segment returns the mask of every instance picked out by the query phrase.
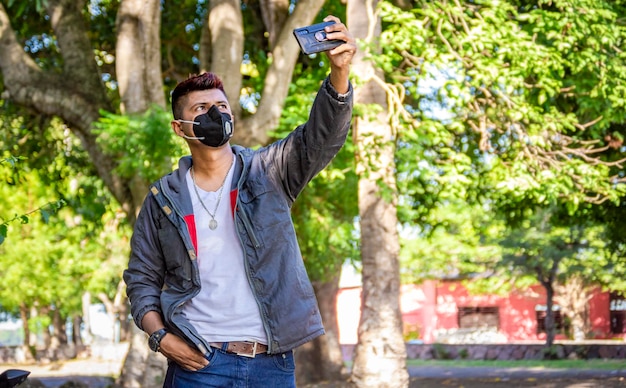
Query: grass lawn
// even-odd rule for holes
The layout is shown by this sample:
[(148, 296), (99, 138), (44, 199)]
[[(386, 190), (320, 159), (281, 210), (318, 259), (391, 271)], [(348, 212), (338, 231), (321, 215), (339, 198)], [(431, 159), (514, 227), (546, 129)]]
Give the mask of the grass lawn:
[(483, 367), (506, 368), (517, 368), (521, 367), (528, 368), (552, 368), (579, 369), (626, 370), (626, 360), (606, 359), (576, 360), (512, 360), (502, 361), (496, 360), (492, 361), (476, 360), (421, 360), (411, 359), (407, 361), (407, 365), (421, 367), (437, 366), (460, 367)]

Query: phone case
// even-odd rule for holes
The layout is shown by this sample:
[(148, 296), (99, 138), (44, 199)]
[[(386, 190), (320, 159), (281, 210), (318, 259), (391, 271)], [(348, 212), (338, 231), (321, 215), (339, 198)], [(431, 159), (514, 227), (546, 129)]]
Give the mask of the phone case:
[(324, 28), (326, 26), (334, 24), (336, 22), (330, 21), (294, 29), (293, 33), (303, 53), (307, 55), (330, 50), (346, 42), (339, 40), (327, 40)]

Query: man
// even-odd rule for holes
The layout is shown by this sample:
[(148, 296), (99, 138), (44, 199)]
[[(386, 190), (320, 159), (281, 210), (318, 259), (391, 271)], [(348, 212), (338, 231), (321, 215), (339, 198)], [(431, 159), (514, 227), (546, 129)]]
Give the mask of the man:
[(213, 74), (206, 73), (181, 82), (172, 93), (173, 131), (187, 141), (191, 155), (181, 159), (177, 170), (153, 184), (138, 216), (131, 244), (131, 255), (124, 277), (135, 323), (150, 336), (149, 347), (167, 357), (169, 364), (164, 386), (171, 387), (227, 386), (274, 387), (295, 387), (295, 369), (292, 350), (324, 333), (314, 293), (303, 264), (290, 214), (291, 205), (310, 180), (328, 164), (344, 144), (349, 129), (352, 111), (352, 90), (349, 80), (350, 63), (356, 51), (354, 39), (338, 18), (329, 15), (324, 21), (336, 21), (326, 29), (327, 38), (346, 42), (327, 52), (331, 71), (321, 87), (311, 109), (309, 120), (280, 141), (255, 151), (230, 144), (233, 127), (231, 110), (220, 79)]

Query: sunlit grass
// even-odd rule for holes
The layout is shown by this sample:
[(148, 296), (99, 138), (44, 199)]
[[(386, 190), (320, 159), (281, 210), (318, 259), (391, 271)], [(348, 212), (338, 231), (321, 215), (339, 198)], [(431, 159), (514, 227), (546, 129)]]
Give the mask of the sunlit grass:
[(611, 370), (622, 369), (626, 370), (626, 360), (606, 359), (574, 360), (498, 360), (491, 361), (477, 360), (422, 360), (412, 359), (407, 361), (407, 365), (417, 367), (426, 367), (432, 366), (445, 367), (484, 367), (507, 368), (550, 368), (573, 369), (594, 369)]

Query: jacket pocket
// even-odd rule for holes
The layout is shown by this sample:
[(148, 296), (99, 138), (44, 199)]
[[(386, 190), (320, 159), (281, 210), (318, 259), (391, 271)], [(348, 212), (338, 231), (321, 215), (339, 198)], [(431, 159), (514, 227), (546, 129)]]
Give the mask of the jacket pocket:
[[(241, 209), (249, 221), (256, 236), (268, 236), (278, 232), (280, 236), (282, 228), (291, 226), (290, 208), (282, 196), (273, 186), (268, 178), (260, 179), (249, 180), (239, 194)], [(265, 241), (261, 243), (267, 244), (269, 242)]]
[(158, 236), (166, 266), (165, 282), (168, 287), (183, 290), (191, 287), (191, 263), (188, 257), (186, 249), (183, 242), (176, 229), (169, 221), (161, 223), (162, 227), (158, 229)]

